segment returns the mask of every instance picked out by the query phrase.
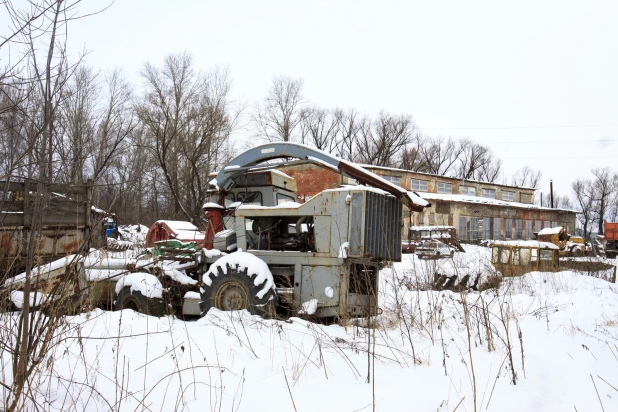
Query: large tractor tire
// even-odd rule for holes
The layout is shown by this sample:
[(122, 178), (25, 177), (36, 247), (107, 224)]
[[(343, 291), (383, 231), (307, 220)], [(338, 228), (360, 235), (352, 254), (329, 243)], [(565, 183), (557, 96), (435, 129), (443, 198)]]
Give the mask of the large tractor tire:
[(211, 308), (216, 308), (224, 311), (241, 310), (246, 309), (251, 313), (266, 317), (274, 317), (276, 310), (276, 297), (274, 289), (270, 289), (259, 299), (258, 294), (263, 288), (265, 282), (256, 286), (254, 282), (257, 275), (249, 272), (249, 269), (241, 270), (231, 267), (228, 263), (226, 273), (221, 267), (217, 267), (217, 276), (213, 274), (209, 275), (212, 283), (209, 286), (205, 284), (201, 295), (202, 301), (200, 305), (203, 314), (207, 313)]
[(164, 300), (159, 298), (148, 298), (139, 291), (131, 291), (131, 286), (126, 286), (121, 289), (116, 298), (114, 306), (114, 310), (131, 309), (140, 313), (158, 317), (163, 317), (166, 313), (166, 306)]

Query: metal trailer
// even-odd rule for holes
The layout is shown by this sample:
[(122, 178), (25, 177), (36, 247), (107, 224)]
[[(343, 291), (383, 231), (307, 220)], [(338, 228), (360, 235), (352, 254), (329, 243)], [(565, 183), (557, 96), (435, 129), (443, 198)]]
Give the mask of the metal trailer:
[(604, 236), (601, 236), (603, 239), (604, 250), (607, 257), (610, 258), (616, 258), (618, 255), (618, 222), (612, 222), (604, 221)]
[[(41, 233), (37, 244), (36, 255), (38, 261), (44, 263), (93, 247), (102, 247), (106, 241), (103, 219), (115, 217), (101, 210), (92, 207), (91, 200), (92, 184), (77, 185), (59, 184), (38, 184), (32, 181), (17, 182), (9, 181), (0, 181), (0, 274), (14, 273), (24, 269), (27, 247), (32, 234), (33, 210), (35, 196), (44, 196), (44, 207), (41, 216)], [(37, 192), (42, 188), (43, 192)]]

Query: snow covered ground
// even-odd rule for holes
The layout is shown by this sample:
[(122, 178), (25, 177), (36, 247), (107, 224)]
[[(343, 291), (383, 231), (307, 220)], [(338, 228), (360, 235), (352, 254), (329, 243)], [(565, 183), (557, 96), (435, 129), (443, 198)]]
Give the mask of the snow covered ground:
[[(212, 310), (202, 319), (186, 322), (172, 317), (154, 318), (127, 310), (119, 312), (94, 311), (67, 319), (39, 373), (33, 375), (33, 389), (43, 410), (109, 411), (114, 410), (201, 411), (205, 410), (260, 411), (372, 411), (420, 411), (507, 411), (618, 410), (618, 285), (572, 272), (526, 274), (523, 278), (506, 279), (498, 290), (464, 294), (415, 289), (437, 263), (453, 271), (481, 271), (488, 263), (488, 250), (470, 246), (466, 254), (455, 253), (454, 262), (417, 260), (414, 255), (404, 255), (404, 261), (382, 271), (380, 301), (384, 312), (367, 328), (352, 320), (346, 325), (319, 325), (296, 317), (286, 321), (265, 320), (244, 312), (223, 312)], [(11, 366), (9, 353), (2, 352), (2, 380), (10, 386)], [(5, 313), (2, 323), (7, 324), (12, 320)]]

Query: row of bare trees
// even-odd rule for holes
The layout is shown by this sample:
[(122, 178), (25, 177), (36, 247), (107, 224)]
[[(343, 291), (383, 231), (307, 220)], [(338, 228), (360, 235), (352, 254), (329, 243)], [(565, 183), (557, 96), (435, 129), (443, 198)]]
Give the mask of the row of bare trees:
[(580, 213), (576, 216), (583, 231), (583, 235), (587, 238), (595, 231), (599, 234), (604, 234), (604, 221), (618, 221), (618, 174), (609, 168), (593, 168), (591, 178), (581, 178), (572, 183), (572, 188), (574, 195), (574, 206)]
[(425, 136), (421, 134), (410, 116), (381, 112), (374, 119), (362, 115), (353, 109), (345, 110), (340, 108), (326, 109), (306, 102), (302, 94), (303, 80), (280, 76), (274, 78), (264, 101), (257, 105), (252, 115), (255, 134), (266, 142), (280, 141), (285, 142), (294, 141), (310, 145), (349, 160), (378, 166), (399, 167), (416, 171), (491, 182), (497, 181), (501, 172), (501, 161), (495, 158), (488, 147), (470, 140)]
[(217, 70), (207, 73), (197, 72), (189, 54), (169, 55), (160, 67), (146, 63), (141, 74), (146, 86), (141, 94), (137, 94), (120, 71), (102, 74), (83, 64), (71, 68), (66, 63), (56, 68), (57, 77), (62, 79), (53, 95), (51, 106), (37, 82), (25, 82), (15, 76), (5, 77), (0, 87), (0, 147), (8, 154), (1, 159), (0, 174), (3, 178), (25, 178), (77, 184), (92, 180), (97, 188), (97, 203), (131, 221), (150, 221), (164, 216), (192, 220), (198, 219), (208, 185), (208, 174), (218, 169), (231, 155), (230, 136), (235, 127), (238, 116), (229, 99), (230, 80), (227, 71)]

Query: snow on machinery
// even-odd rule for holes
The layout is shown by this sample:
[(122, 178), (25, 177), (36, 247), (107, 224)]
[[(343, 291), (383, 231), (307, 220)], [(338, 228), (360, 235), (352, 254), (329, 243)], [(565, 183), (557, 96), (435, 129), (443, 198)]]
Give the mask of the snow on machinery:
[(559, 249), (559, 255), (562, 257), (578, 257), (592, 255), (592, 249), (587, 246), (583, 238), (579, 236), (573, 236), (567, 233), (563, 227), (558, 226), (551, 228), (545, 228), (538, 232), (536, 239), (541, 242), (548, 242), (556, 245)]
[(181, 221), (159, 220), (151, 225), (146, 235), (146, 247), (154, 247), (156, 242), (167, 240), (178, 240), (182, 242), (196, 242), (198, 245), (203, 246), (205, 233), (198, 230), (196, 226), (189, 222)]
[(593, 257), (560, 259), (560, 247), (552, 242), (533, 240), (517, 240), (513, 241), (493, 241), (490, 246), (492, 250), (491, 264), (501, 275), (506, 277), (521, 276), (527, 273), (536, 271), (545, 272), (556, 272), (564, 270), (572, 270), (584, 275), (600, 278), (616, 284), (616, 266), (608, 263), (602, 259)]
[[(103, 259), (87, 261), (79, 257), (73, 260), (73, 269), (51, 268), (38, 274), (34, 283), (47, 291), (67, 280), (75, 283), (75, 302), (88, 304), (119, 309), (131, 308), (140, 312), (156, 315), (172, 312), (184, 315), (202, 315), (213, 307), (223, 310), (247, 309), (253, 313), (272, 316), (277, 312), (287, 316), (299, 313), (325, 318), (370, 316), (378, 313), (377, 291), (379, 270), (388, 262), (401, 260), (402, 204), (418, 212), (430, 204), (414, 194), (392, 184), (356, 165), (302, 145), (283, 143), (275, 143), (254, 148), (238, 156), (213, 179), (209, 200), (204, 206), (207, 229), (203, 249), (197, 243), (184, 243), (174, 239), (157, 242), (154, 252), (129, 264)], [(274, 159), (295, 159), (318, 164), (372, 186), (349, 186), (323, 191), (302, 205), (296, 203), (296, 182), (287, 175), (259, 164)], [(15, 278), (10, 285), (12, 291), (19, 291), (21, 281)]]
[[(235, 247), (239, 250), (244, 250), (265, 263), (273, 278), (277, 301), (275, 305), (294, 313), (300, 311), (318, 317), (353, 317), (374, 315), (378, 312), (377, 299), (378, 274), (385, 262), (401, 260), (402, 204), (417, 212), (430, 204), (419, 197), (351, 163), (302, 145), (286, 143), (275, 143), (254, 148), (240, 155), (217, 175), (210, 202), (203, 205), (208, 220), (206, 242), (207, 247), (227, 251)], [(347, 186), (323, 191), (301, 205), (296, 202), (295, 181), (280, 172), (259, 166), (263, 161), (288, 158), (312, 162), (336, 171), (371, 186)], [(213, 306), (220, 308), (220, 302), (233, 301), (236, 309), (245, 308), (250, 304), (248, 287), (240, 285), (240, 278), (247, 284), (247, 276), (235, 276), (238, 272), (229, 266), (227, 274), (218, 269), (217, 281), (208, 286), (205, 274), (202, 298), (204, 311)], [(231, 271), (229, 283), (223, 278)], [(255, 280), (246, 286), (256, 285)]]

